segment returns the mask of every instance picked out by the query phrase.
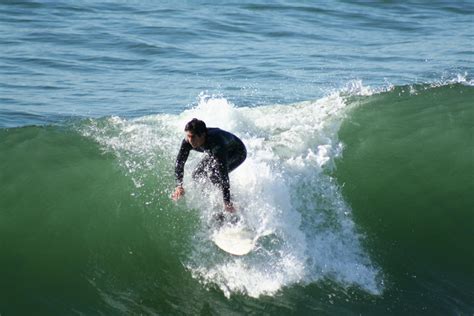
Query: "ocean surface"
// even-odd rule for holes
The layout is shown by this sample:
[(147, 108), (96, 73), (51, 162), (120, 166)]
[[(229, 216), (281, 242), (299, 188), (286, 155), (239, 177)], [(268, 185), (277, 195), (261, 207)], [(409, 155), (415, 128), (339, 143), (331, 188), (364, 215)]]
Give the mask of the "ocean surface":
[[(470, 1), (227, 1), (28, 1), (0, 0), (0, 315), (474, 315), (474, 3)], [(212, 242), (212, 215), (221, 209), (221, 193), (213, 186), (201, 186), (191, 181), (191, 171), (203, 156), (192, 152), (185, 171), (186, 197), (176, 203), (169, 198), (174, 188), (174, 163), (186, 122), (194, 117), (238, 135), (248, 147), (248, 159), (230, 175), (232, 197), (245, 224), (259, 236), (256, 249), (247, 256), (235, 257), (220, 251)]]

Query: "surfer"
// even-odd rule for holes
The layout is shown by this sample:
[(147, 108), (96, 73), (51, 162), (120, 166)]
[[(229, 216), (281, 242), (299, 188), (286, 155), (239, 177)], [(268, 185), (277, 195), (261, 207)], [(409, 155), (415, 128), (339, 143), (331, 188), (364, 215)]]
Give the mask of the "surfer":
[(173, 200), (177, 200), (183, 196), (185, 192), (183, 185), (184, 166), (191, 150), (205, 153), (206, 155), (198, 164), (192, 174), (193, 180), (198, 181), (204, 179), (208, 179), (222, 190), (225, 210), (231, 213), (236, 211), (231, 201), (230, 192), (229, 173), (238, 167), (246, 158), (247, 153), (246, 148), (242, 141), (232, 133), (216, 128), (207, 128), (205, 122), (194, 118), (185, 125), (186, 136), (182, 141), (180, 149), (176, 159), (175, 169), (175, 173), (177, 185), (172, 196)]

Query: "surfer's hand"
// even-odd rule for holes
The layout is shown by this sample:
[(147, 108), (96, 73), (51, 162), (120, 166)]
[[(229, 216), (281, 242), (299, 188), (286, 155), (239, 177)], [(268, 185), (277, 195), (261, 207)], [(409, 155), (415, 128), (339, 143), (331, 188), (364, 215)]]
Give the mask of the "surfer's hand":
[(181, 186), (177, 186), (174, 192), (171, 197), (172, 197), (173, 200), (176, 201), (184, 195), (185, 191), (183, 187)]
[(233, 213), (236, 211), (235, 208), (232, 203), (228, 202), (230, 203), (225, 203), (224, 207), (226, 212)]

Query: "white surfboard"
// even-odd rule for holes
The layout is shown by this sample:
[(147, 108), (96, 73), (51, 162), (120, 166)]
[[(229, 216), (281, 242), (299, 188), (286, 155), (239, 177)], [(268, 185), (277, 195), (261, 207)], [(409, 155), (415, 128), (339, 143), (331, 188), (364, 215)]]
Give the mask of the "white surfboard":
[(245, 255), (252, 251), (255, 248), (256, 240), (255, 234), (248, 230), (242, 227), (236, 226), (229, 227), (223, 227), (217, 231), (212, 235), (212, 239), (216, 246), (228, 253), (239, 256)]

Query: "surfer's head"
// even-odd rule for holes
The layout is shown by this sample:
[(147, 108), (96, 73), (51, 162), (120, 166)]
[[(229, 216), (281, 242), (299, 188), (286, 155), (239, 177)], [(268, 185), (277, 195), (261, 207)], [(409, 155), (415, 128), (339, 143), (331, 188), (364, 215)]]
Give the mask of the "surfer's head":
[(197, 148), (201, 146), (205, 143), (207, 132), (207, 128), (205, 122), (202, 121), (195, 118), (192, 119), (192, 120), (187, 123), (185, 127), (186, 137), (187, 141), (190, 143), (193, 148)]

